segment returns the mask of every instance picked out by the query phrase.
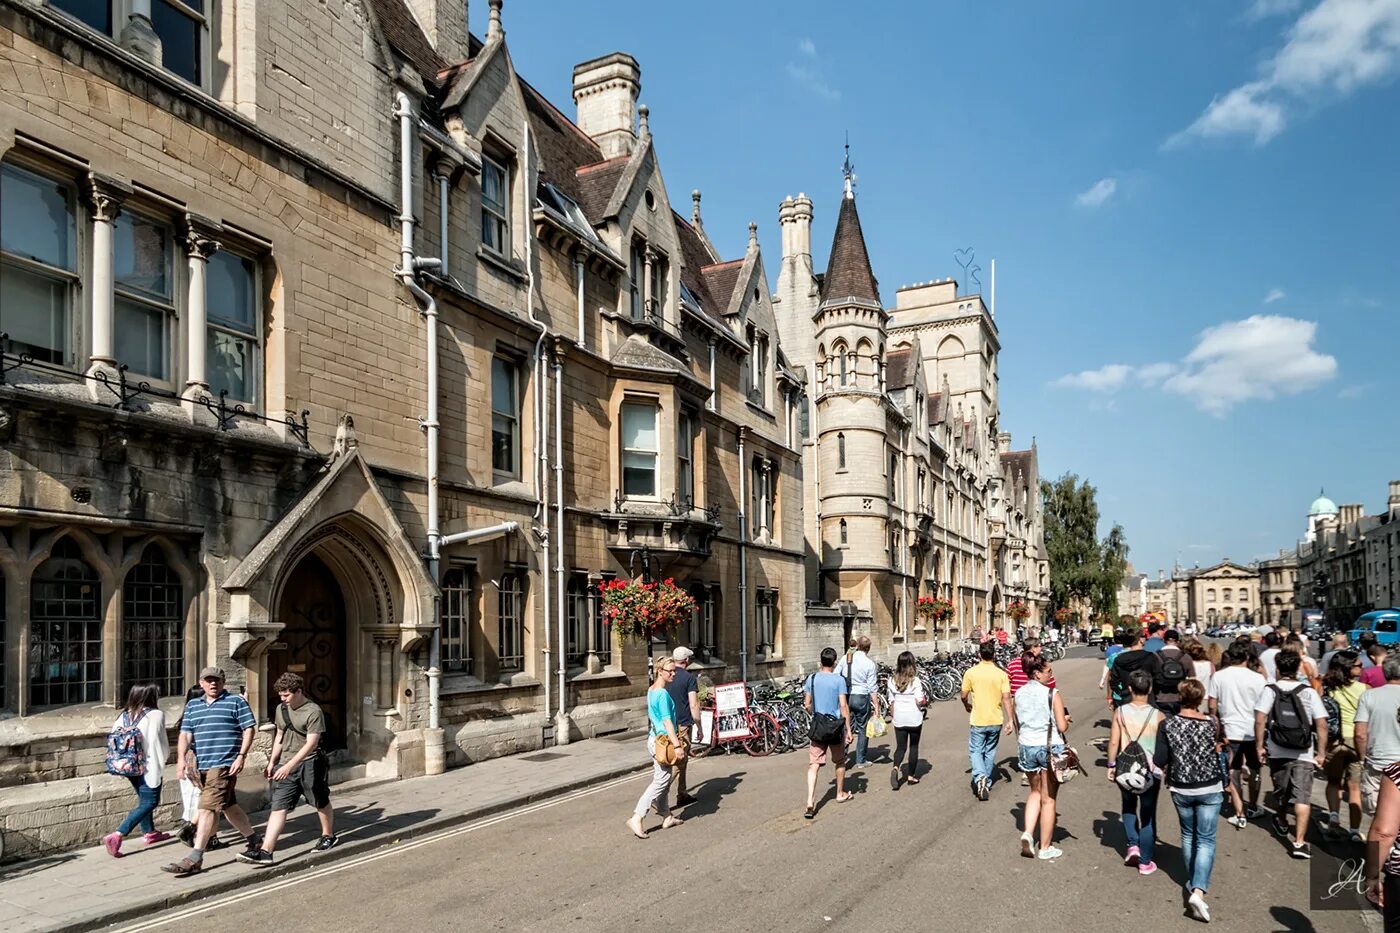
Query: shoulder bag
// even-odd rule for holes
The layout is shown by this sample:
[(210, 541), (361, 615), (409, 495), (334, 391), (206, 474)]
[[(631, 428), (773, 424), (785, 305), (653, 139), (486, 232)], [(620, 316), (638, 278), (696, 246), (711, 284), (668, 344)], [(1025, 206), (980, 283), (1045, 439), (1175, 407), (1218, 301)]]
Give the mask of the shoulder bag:
[(1054, 774), (1059, 784), (1067, 783), (1078, 773), (1085, 773), (1076, 749), (1066, 744), (1064, 752), (1056, 754), (1053, 750), (1053, 737), (1057, 729), (1054, 712), (1053, 701), (1056, 690), (1049, 690), (1047, 696), (1050, 720), (1047, 730), (1047, 766)]

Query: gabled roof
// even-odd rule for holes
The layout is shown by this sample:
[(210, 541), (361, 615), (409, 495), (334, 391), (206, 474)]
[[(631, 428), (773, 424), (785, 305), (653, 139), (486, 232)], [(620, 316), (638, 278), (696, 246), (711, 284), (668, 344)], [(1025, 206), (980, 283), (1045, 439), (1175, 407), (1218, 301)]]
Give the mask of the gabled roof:
[(402, 0), (369, 0), (373, 14), (385, 38), (393, 49), (426, 79), (435, 80), (437, 75), (451, 64), (445, 61), (437, 52), (422, 31), (416, 19)]
[(694, 376), (686, 365), (679, 360), (655, 346), (639, 335), (633, 334), (620, 344), (613, 354), (610, 362), (617, 367), (678, 376), (697, 385), (703, 385)]
[(715, 303), (710, 310), (719, 314), (726, 314), (733, 304), (732, 300), (744, 263), (743, 258), (726, 262), (708, 264), (699, 270), (709, 295)]
[(822, 283), (822, 304), (837, 303), (850, 299), (880, 307), (877, 282), (872, 272), (854, 197), (843, 197), (840, 208), (827, 270)]
[(947, 412), (946, 395), (941, 391), (928, 394), (928, 424), (932, 427), (942, 424), (946, 417)]
[(620, 156), (606, 161), (579, 167), (575, 171), (577, 192), (576, 199), (588, 220), (596, 226), (602, 223), (608, 214), (608, 207), (630, 160), (630, 156)]
[(904, 347), (886, 352), (886, 384), (888, 389), (902, 389), (914, 384), (916, 369), (916, 362), (912, 347)]
[(1014, 487), (1029, 486), (1029, 476), (1034, 456), (1034, 451), (1030, 450), (1009, 451), (1000, 455), (1003, 473), (1012, 483)]

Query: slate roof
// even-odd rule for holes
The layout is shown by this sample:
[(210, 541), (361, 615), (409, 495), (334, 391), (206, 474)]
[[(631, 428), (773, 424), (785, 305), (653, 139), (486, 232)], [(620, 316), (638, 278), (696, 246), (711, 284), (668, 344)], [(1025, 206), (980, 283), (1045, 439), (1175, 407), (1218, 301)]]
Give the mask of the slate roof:
[(575, 198), (588, 220), (596, 226), (602, 223), (607, 214), (607, 209), (612, 196), (630, 161), (630, 156), (620, 156), (613, 159), (579, 167), (575, 171), (578, 194)]
[[(430, 80), (436, 80), (436, 76), (451, 64), (439, 55), (422, 31), (416, 19), (402, 0), (369, 0), (383, 35), (393, 49), (424, 77)], [(479, 39), (475, 44), (479, 47)]]
[(914, 384), (914, 378), (916, 370), (912, 346), (886, 352), (886, 384), (889, 389), (902, 389)]
[(711, 310), (718, 314), (725, 314), (729, 309), (736, 285), (744, 263), (743, 258), (721, 263), (711, 263), (699, 269), (701, 276), (714, 303)]
[(1022, 485), (1028, 485), (1029, 471), (1033, 456), (1033, 452), (1029, 450), (1010, 451), (1001, 455), (1001, 461), (1003, 473), (1011, 478), (1013, 485), (1018, 488)]
[[(537, 149), (540, 154), (539, 176), (541, 181), (550, 183), (578, 203), (592, 221), (593, 215), (589, 213), (580, 194), (580, 183), (576, 173), (579, 168), (604, 161), (598, 145), (526, 81), (518, 78)], [(606, 205), (607, 195), (603, 195), (602, 204)]]
[(841, 203), (827, 270), (822, 283), (822, 295), (823, 303), (851, 298), (879, 305), (878, 286), (872, 271), (854, 198), (844, 197)]
[(946, 396), (941, 391), (928, 394), (928, 422), (931, 427), (942, 424), (946, 415)]

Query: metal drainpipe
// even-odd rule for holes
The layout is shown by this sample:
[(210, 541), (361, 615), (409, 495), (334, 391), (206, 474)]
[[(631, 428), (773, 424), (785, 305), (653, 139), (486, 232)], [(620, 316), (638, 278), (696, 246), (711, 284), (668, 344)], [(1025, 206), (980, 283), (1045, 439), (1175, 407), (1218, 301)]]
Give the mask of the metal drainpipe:
[(556, 745), (569, 744), (571, 723), (567, 713), (566, 676), (567, 658), (565, 564), (562, 421), (563, 402), (562, 347), (556, 346), (554, 361), (554, 438), (555, 506), (556, 510), (555, 533), (558, 537), (556, 552), (556, 581), (558, 628), (557, 633), (558, 675), (558, 693), (555, 735)]
[(739, 582), (738, 589), (740, 609), (741, 659), (741, 681), (747, 683), (748, 663), (748, 617), (746, 543), (747, 539), (746, 492), (745, 440), (747, 428), (742, 426), (738, 429), (737, 440), (738, 472), (738, 548)]
[(577, 305), (577, 330), (576, 345), (581, 348), (585, 347), (586, 341), (585, 288), (585, 267), (583, 255), (580, 251), (575, 261), (576, 301)]
[[(438, 318), (436, 302), (416, 281), (417, 270), (437, 266), (437, 260), (421, 260), (414, 257), (413, 238), (412, 191), (414, 114), (408, 95), (398, 92), (394, 114), (400, 125), (400, 194), (401, 260), (397, 275), (416, 299), (426, 323), (425, 352), (427, 365), (426, 416), (423, 421), (426, 440), (427, 516), (428, 571), (435, 584), (439, 581), (440, 545), (438, 484)], [(428, 729), (433, 731), (440, 730), (440, 644), (439, 601), (433, 600), (434, 625), (430, 640), (427, 676), (429, 683)], [(440, 744), (426, 755), (425, 770), (430, 774), (445, 771), (445, 762)]]
[(449, 173), (439, 171), (438, 175), (439, 189), (439, 251), (440, 261), (439, 272), (445, 277), (448, 273), (448, 246), (449, 224), (448, 212), (449, 204)]

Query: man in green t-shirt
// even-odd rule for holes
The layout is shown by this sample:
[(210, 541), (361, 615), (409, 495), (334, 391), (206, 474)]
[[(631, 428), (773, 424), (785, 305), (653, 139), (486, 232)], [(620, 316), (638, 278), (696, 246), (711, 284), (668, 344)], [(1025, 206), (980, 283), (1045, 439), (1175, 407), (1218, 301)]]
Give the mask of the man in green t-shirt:
[(271, 867), (277, 840), (285, 826), (287, 816), (303, 796), (317, 810), (322, 834), (312, 851), (323, 852), (334, 847), (338, 840), (333, 831), (333, 810), (330, 804), (327, 758), (319, 743), (326, 729), (324, 715), (319, 705), (305, 696), (304, 680), (297, 674), (288, 671), (277, 679), (273, 687), (282, 701), (274, 715), (276, 734), (265, 775), (272, 782), (271, 811), (264, 832), (261, 848), (238, 854), (237, 859), (259, 867)]

